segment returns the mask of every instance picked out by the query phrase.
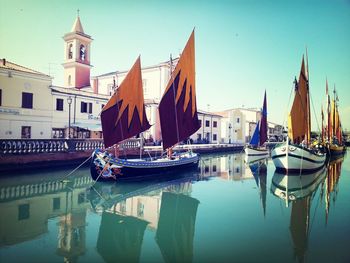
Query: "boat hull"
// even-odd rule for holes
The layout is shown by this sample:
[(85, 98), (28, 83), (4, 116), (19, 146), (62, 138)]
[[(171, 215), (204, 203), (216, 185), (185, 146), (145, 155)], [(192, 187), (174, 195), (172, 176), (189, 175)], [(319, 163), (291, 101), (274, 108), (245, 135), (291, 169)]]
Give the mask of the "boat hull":
[(198, 168), (199, 155), (194, 153), (185, 153), (178, 156), (173, 159), (164, 158), (155, 160), (148, 160), (124, 159), (116, 158), (105, 152), (96, 149), (93, 154), (90, 166), (91, 177), (95, 180), (142, 180), (146, 178), (151, 178), (164, 177), (167, 173), (192, 168)]
[(245, 149), (245, 154), (248, 156), (268, 156), (269, 154), (269, 150), (265, 148), (254, 148), (250, 146), (246, 146)]
[(346, 146), (342, 145), (330, 144), (328, 147), (330, 156), (334, 156), (343, 155), (346, 151)]
[(304, 173), (311, 173), (320, 169), (324, 166), (326, 158), (326, 154), (324, 153), (313, 151), (309, 149), (301, 147), (302, 146), (291, 144), (287, 146), (287, 142), (282, 144), (278, 145), (273, 149), (271, 153), (271, 157), (276, 168), (278, 172), (297, 174)]

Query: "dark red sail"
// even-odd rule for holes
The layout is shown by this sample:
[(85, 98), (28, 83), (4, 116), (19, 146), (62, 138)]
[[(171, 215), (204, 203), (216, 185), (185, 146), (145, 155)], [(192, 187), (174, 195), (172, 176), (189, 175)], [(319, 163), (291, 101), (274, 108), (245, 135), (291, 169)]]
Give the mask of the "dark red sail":
[(195, 60), (194, 37), (194, 31), (193, 31), (172, 74), (159, 105), (159, 111), (163, 144), (163, 148), (166, 149), (181, 141), (185, 140), (200, 128), (200, 124), (198, 118), (196, 103), (195, 78)]
[(140, 57), (139, 57), (119, 87), (109, 100), (102, 110), (101, 115), (101, 119), (104, 142), (106, 148), (111, 146), (136, 135), (150, 128), (150, 125), (147, 119), (145, 111), (142, 83)]

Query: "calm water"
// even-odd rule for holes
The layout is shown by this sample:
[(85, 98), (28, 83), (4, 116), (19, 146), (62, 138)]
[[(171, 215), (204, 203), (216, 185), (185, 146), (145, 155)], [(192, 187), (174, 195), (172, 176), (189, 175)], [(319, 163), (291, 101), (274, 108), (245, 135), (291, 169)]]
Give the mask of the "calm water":
[[(275, 173), (271, 159), (248, 166), (240, 154), (202, 156), (200, 171), (179, 174), (175, 180), (159, 181), (143, 183), (98, 183), (92, 186), (88, 168), (79, 169), (67, 182), (60, 180), (72, 170), (41, 171), (28, 175), (14, 175), (0, 178), (0, 262), (350, 262), (350, 162), (348, 156), (330, 164), (327, 168), (307, 177), (289, 177), (287, 182), (285, 177)], [(295, 200), (286, 201), (285, 196)]]

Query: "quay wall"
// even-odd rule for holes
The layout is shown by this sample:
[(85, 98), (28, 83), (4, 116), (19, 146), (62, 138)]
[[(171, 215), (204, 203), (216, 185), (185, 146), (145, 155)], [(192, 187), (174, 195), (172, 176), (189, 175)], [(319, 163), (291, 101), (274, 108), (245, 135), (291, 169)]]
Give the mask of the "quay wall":
[[(38, 169), (54, 167), (72, 167), (82, 164), (87, 165), (91, 162), (88, 160), (95, 148), (103, 148), (103, 141), (99, 139), (93, 140), (59, 139), (37, 140), (33, 139), (17, 140), (0, 140), (0, 175), (9, 175), (9, 172), (23, 170), (34, 171)], [(239, 152), (243, 150), (244, 144), (195, 144), (191, 145), (177, 145), (173, 151), (185, 151), (191, 148), (194, 152), (202, 154), (206, 153), (225, 152)], [(130, 158), (139, 158), (140, 154), (140, 149), (141, 143), (139, 139), (131, 139), (119, 145), (119, 150), (120, 156), (124, 156)], [(162, 146), (142, 146), (141, 155), (145, 157), (150, 156), (159, 156), (163, 153)]]

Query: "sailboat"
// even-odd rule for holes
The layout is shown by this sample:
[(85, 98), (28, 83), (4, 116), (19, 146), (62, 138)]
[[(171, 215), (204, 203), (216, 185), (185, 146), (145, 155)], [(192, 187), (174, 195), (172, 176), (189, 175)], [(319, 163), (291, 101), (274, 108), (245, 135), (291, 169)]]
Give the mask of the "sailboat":
[[(196, 103), (195, 80), (195, 65), (194, 32), (193, 31), (173, 72), (172, 73), (158, 108), (159, 112), (163, 144), (163, 149), (171, 151), (172, 147), (176, 144), (186, 139), (194, 133), (201, 127), (198, 118)], [(106, 148), (111, 147), (142, 132), (147, 130), (150, 126), (146, 116), (143, 95), (140, 59), (139, 57), (124, 80), (102, 110), (101, 115), (101, 119), (104, 143)], [(100, 149), (96, 149), (93, 153), (90, 167), (91, 175), (94, 180), (103, 179), (108, 180), (153, 178), (155, 174), (163, 176), (165, 172), (192, 167), (198, 167), (199, 155), (190, 150), (184, 153), (172, 154), (160, 158), (134, 159), (120, 158)]]
[(328, 93), (328, 82), (326, 82), (327, 109), (327, 130), (326, 137), (327, 135), (326, 142), (326, 146), (328, 150), (328, 154), (332, 157), (333, 156), (342, 155), (346, 152), (346, 147), (344, 143), (342, 134), (343, 134), (339, 113), (338, 108), (338, 97), (336, 93), (335, 86), (333, 92), (333, 98), (332, 102)]
[(258, 156), (265, 157), (269, 155), (269, 152), (265, 144), (265, 147), (264, 145), (267, 140), (267, 109), (266, 96), (266, 92), (265, 90), (264, 99), (261, 119), (257, 124), (254, 133), (251, 139), (249, 144), (245, 148), (245, 152), (246, 156)]
[(294, 80), (295, 88), (294, 101), (288, 119), (288, 138), (285, 142), (276, 146), (271, 152), (271, 156), (277, 171), (289, 173), (309, 173), (317, 170), (323, 167), (326, 159), (326, 154), (316, 145), (312, 145), (311, 138), (311, 127), (310, 104), (310, 95), (308, 73), (306, 76), (304, 58), (303, 56), (299, 80), (300, 81)]

